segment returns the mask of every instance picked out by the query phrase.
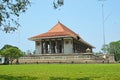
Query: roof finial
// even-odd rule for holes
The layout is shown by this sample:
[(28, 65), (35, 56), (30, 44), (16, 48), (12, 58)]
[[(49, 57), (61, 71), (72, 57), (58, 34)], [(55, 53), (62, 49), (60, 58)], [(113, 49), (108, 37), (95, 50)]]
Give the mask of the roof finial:
[(60, 23), (59, 19), (58, 22), (59, 23)]

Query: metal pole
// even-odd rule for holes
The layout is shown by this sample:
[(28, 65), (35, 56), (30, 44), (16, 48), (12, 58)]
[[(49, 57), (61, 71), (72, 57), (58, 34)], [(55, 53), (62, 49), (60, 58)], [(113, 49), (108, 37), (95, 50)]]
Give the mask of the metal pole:
[(105, 25), (104, 12), (104, 1), (107, 1), (105, 0), (100, 0), (98, 1), (102, 1), (102, 21), (103, 33), (103, 49), (104, 47), (103, 51), (104, 55), (106, 53), (105, 50)]
[(105, 24), (104, 19), (104, 3), (102, 3), (102, 20), (103, 32), (103, 49), (104, 47), (103, 53), (105, 54), (106, 53), (105, 50), (105, 27), (104, 22)]

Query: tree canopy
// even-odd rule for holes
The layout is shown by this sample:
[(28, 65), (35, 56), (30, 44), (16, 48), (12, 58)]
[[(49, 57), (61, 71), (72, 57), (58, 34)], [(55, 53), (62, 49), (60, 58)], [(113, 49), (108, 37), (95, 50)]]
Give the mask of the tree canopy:
[(20, 14), (25, 12), (27, 10), (28, 6), (29, 4), (30, 6), (30, 1), (28, 0), (0, 0), (0, 30), (5, 31), (7, 33), (11, 33), (9, 32), (17, 30), (18, 27), (20, 27), (20, 25), (18, 21), (19, 19)]
[(53, 5), (54, 9), (58, 9), (57, 8), (62, 6), (63, 4), (64, 6), (64, 0), (54, 0), (53, 3)]
[[(27, 10), (29, 5), (31, 4), (30, 0), (0, 0), (0, 30), (1, 30), (7, 33), (13, 32), (18, 29), (19, 26), (20, 28), (19, 19), (20, 14), (26, 12), (26, 10)], [(53, 5), (54, 9), (58, 9), (57, 8), (62, 6), (63, 4), (64, 6), (64, 0), (53, 0)]]
[(102, 50), (103, 50), (107, 53), (112, 54), (114, 54), (115, 58), (116, 61), (120, 60), (120, 39), (119, 41), (115, 41), (108, 43), (110, 44), (103, 45)]
[(23, 55), (22, 51), (18, 48), (18, 47), (10, 45), (6, 45), (1, 49), (1, 53), (0, 53), (4, 58), (5, 56), (5, 64), (9, 64), (9, 60), (11, 63), (12, 65), (12, 63), (15, 59), (19, 60), (17, 59)]
[(120, 61), (120, 39), (119, 41), (111, 42), (109, 45), (109, 50), (110, 54), (114, 54), (115, 58), (116, 61)]

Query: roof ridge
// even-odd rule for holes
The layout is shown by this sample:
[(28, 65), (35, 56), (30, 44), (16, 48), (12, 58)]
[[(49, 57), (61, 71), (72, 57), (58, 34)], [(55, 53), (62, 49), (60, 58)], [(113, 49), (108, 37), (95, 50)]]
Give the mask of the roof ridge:
[[(57, 23), (60, 23), (60, 26), (61, 24), (63, 29), (69, 31), (71, 34), (71, 32), (75, 34), (75, 35), (79, 35), (77, 34), (73, 31), (60, 22)], [(65, 28), (66, 28), (67, 29), (65, 29)]]
[(58, 23), (47, 32), (34, 36), (28, 39), (32, 40), (36, 40), (44, 38), (49, 38), (62, 37), (70, 37), (75, 38), (85, 44), (89, 46), (94, 47), (92, 46), (82, 39), (79, 35), (79, 34), (76, 33), (70, 29), (60, 22), (58, 20)]
[[(73, 35), (76, 35), (79, 36), (79, 35), (70, 29), (63, 24), (59, 20), (58, 23), (52, 28), (48, 32), (64, 32), (65, 31), (66, 33), (73, 34)], [(58, 28), (58, 29), (55, 29), (55, 28)], [(59, 25), (61, 25), (59, 26)], [(57, 25), (58, 25), (58, 26)], [(54, 29), (55, 29), (55, 30)]]

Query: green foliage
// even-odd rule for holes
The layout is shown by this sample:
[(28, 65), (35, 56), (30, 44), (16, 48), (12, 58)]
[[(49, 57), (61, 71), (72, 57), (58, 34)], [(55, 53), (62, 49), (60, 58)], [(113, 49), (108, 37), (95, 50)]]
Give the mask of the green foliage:
[(120, 59), (120, 39), (119, 41), (113, 42), (112, 41), (109, 45), (109, 50), (110, 54), (114, 54), (116, 62), (117, 61), (119, 61)]
[(107, 45), (103, 45), (102, 49), (100, 49), (107, 53), (112, 54), (114, 54), (115, 58), (116, 61), (120, 60), (120, 40), (118, 41), (112, 42)]
[(120, 78), (120, 64), (32, 64), (24, 65), (20, 64), (22, 65), (6, 65), (0, 66), (0, 80), (119, 80)]
[(104, 54), (100, 51), (98, 52), (94, 52), (93, 54), (97, 56)]
[(1, 50), (2, 50), (12, 47), (12, 45), (9, 45), (7, 44), (3, 46)]
[(58, 9), (57, 8), (62, 6), (63, 4), (64, 6), (64, 0), (54, 0), (53, 3), (53, 5), (54, 9)]
[(110, 53), (116, 54), (120, 54), (120, 39), (119, 41), (113, 42), (112, 42), (108, 45), (110, 45)]
[(101, 51), (102, 49), (103, 53), (109, 53), (109, 45), (105, 44), (104, 46), (103, 44)]
[(1, 55), (5, 57), (5, 63), (8, 64), (10, 60), (11, 64), (13, 64), (11, 63), (15, 60), (13, 59), (17, 59), (22, 56), (23, 56), (23, 55), (22, 51), (18, 48), (14, 46), (10, 45), (5, 45), (1, 50)]
[(20, 14), (26, 11), (28, 6), (29, 4), (30, 6), (30, 1), (28, 0), (1, 0), (0, 3), (0, 29), (6, 32), (6, 33), (10, 33), (12, 31), (18, 30), (17, 29), (20, 25), (18, 21)]
[(3, 51), (0, 50), (0, 54), (3, 54), (1, 52)]
[(114, 57), (115, 57), (115, 61), (119, 61), (120, 64), (120, 54), (115, 54)]
[[(19, 26), (20, 28), (19, 19), (20, 14), (26, 12), (26, 10), (27, 10), (29, 5), (31, 4), (30, 0), (0, 0), (0, 30), (1, 30), (7, 33), (13, 32), (17, 30), (18, 28)], [(63, 4), (64, 6), (64, 0), (54, 0), (53, 3), (53, 5), (54, 9), (58, 9), (57, 8), (62, 6)]]

